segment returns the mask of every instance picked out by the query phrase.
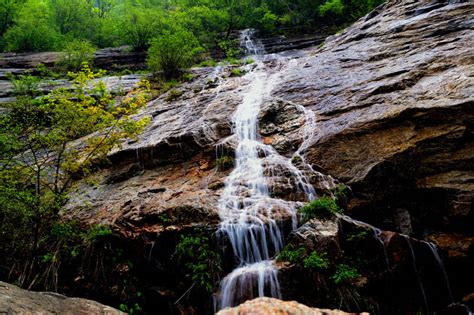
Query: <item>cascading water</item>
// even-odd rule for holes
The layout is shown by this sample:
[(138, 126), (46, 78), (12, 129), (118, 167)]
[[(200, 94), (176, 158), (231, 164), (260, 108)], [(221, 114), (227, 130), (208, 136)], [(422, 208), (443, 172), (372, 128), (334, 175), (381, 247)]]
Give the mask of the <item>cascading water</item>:
[[(228, 240), (232, 247), (233, 253), (237, 261), (237, 267), (222, 280), (216, 303), (217, 309), (233, 306), (247, 299), (259, 296), (280, 297), (280, 288), (277, 275), (277, 269), (271, 257), (280, 252), (283, 246), (283, 236), (278, 222), (283, 216), (292, 217), (293, 227), (296, 227), (296, 203), (271, 197), (270, 178), (265, 176), (265, 169), (274, 175), (273, 169), (281, 166), (289, 172), (300, 190), (305, 194), (307, 201), (316, 197), (315, 191), (301, 171), (291, 164), (288, 159), (279, 155), (273, 147), (264, 144), (260, 141), (258, 131), (258, 116), (261, 106), (270, 96), (273, 89), (284, 72), (267, 69), (263, 47), (257, 42), (252, 40), (252, 30), (247, 30), (241, 33), (241, 43), (248, 53), (252, 54), (255, 61), (243, 79), (250, 82), (249, 89), (243, 92), (243, 99), (233, 116), (234, 132), (238, 142), (235, 152), (235, 167), (225, 182), (225, 187), (219, 202), (219, 209), (221, 220), (220, 235)], [(292, 65), (291, 60), (288, 65)]]

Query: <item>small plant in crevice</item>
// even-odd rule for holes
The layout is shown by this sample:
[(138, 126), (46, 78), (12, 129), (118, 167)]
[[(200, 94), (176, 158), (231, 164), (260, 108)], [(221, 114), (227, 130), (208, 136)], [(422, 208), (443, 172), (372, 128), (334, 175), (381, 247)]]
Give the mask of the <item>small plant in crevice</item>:
[(314, 251), (309, 255), (309, 256), (304, 259), (303, 263), (305, 268), (314, 269), (323, 271), (328, 269), (329, 267), (329, 261), (327, 258), (327, 253), (323, 252), (319, 254), (318, 252)]
[(230, 76), (233, 77), (238, 77), (243, 75), (244, 73), (241, 69), (237, 68), (235, 68), (230, 71)]
[(16, 96), (28, 96), (33, 97), (38, 95), (40, 81), (37, 77), (29, 75), (22, 75), (16, 76), (12, 75), (8, 75), (8, 77), (11, 82), (13, 86), (13, 94)]
[(347, 207), (347, 204), (350, 199), (351, 195), (351, 191), (349, 187), (344, 184), (338, 184), (336, 187), (331, 190), (331, 192), (337, 205), (343, 208)]
[(225, 155), (216, 159), (215, 164), (220, 172), (221, 171), (227, 170), (233, 167), (234, 165), (234, 158), (230, 156)]
[(285, 247), (278, 255), (277, 258), (278, 261), (287, 261), (291, 263), (302, 263), (305, 256), (306, 251), (304, 247), (302, 247), (295, 249), (291, 249), (290, 247), (286, 246)]
[(354, 243), (358, 243), (362, 241), (367, 239), (370, 235), (369, 231), (366, 230), (361, 228), (348, 234), (347, 233), (346, 240), (349, 242)]
[(303, 221), (308, 221), (315, 218), (321, 219), (325, 219), (333, 217), (338, 214), (342, 213), (343, 211), (330, 196), (322, 196), (321, 198), (312, 201), (306, 205), (300, 208), (299, 211), (303, 216)]
[(166, 101), (169, 102), (175, 101), (176, 100), (181, 96), (185, 93), (184, 92), (180, 90), (175, 89), (171, 89), (169, 92), (167, 98), (166, 96)]
[(340, 285), (349, 283), (361, 276), (357, 269), (353, 267), (346, 264), (337, 264), (335, 273), (331, 276), (331, 279), (336, 285)]
[(199, 229), (191, 235), (182, 236), (176, 247), (175, 256), (189, 274), (190, 279), (201, 288), (209, 293), (213, 292), (217, 284), (218, 276), (221, 270), (221, 257), (213, 248), (208, 234), (203, 229)]

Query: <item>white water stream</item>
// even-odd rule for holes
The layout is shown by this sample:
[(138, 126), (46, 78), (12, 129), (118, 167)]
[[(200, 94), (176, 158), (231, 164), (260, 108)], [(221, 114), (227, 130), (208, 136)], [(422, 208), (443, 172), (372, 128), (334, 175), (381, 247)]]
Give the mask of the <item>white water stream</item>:
[[(267, 65), (265, 59), (273, 56), (263, 56), (264, 50), (260, 44), (252, 40), (251, 30), (246, 30), (241, 35), (241, 43), (252, 56), (256, 63), (248, 66), (248, 72), (242, 79), (251, 83), (242, 95), (243, 99), (233, 116), (234, 132), (238, 144), (235, 151), (235, 167), (225, 182), (225, 187), (219, 202), (219, 208), (221, 220), (220, 235), (230, 242), (238, 266), (222, 280), (216, 303), (217, 309), (233, 306), (247, 299), (262, 296), (281, 297), (276, 267), (272, 258), (281, 251), (284, 241), (279, 221), (283, 218), (292, 218), (294, 227), (296, 227), (296, 203), (271, 197), (271, 178), (276, 175), (274, 170), (284, 168), (297, 184), (299, 190), (306, 195), (306, 200), (314, 199), (317, 195), (307, 179), (287, 158), (280, 155), (273, 147), (263, 144), (258, 134), (258, 117), (262, 104), (271, 97), (271, 93), (285, 72), (285, 68), (281, 69), (279, 64), (273, 69)], [(294, 65), (295, 59), (287, 62), (286, 67)], [(272, 175), (268, 177), (264, 176), (266, 169)], [(315, 122), (312, 118), (309, 122)]]

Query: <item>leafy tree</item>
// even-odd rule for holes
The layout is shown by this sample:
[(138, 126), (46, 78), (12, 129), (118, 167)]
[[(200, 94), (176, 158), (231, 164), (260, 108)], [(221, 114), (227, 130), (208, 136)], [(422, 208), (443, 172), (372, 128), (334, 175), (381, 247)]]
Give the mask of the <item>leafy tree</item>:
[(89, 41), (80, 39), (76, 39), (66, 44), (64, 49), (62, 58), (59, 60), (58, 65), (66, 70), (75, 71), (79, 71), (84, 63), (91, 64), (93, 60), (96, 49), (97, 48), (93, 47)]
[[(18, 254), (13, 257), (25, 257), (20, 261), (15, 261), (16, 265), (10, 266), (13, 273), (17, 273), (22, 284), (34, 281), (35, 276), (33, 272), (50, 241), (52, 228), (58, 223), (60, 210), (67, 200), (67, 193), (74, 179), (89, 174), (97, 164), (105, 160), (110, 151), (120, 145), (123, 139), (137, 136), (148, 122), (147, 118), (137, 120), (130, 117), (146, 104), (146, 96), (141, 88), (117, 99), (107, 92), (104, 83), (91, 83), (99, 74), (93, 72), (85, 65), (79, 73), (71, 74), (73, 89), (58, 88), (45, 97), (33, 99), (28, 96), (19, 97), (17, 102), (10, 105), (6, 114), (1, 116), (0, 131), (0, 206), (0, 227), (2, 231), (0, 250), (2, 257), (8, 256), (9, 244), (5, 243), (3, 238), (11, 239), (16, 245)], [(20, 222), (20, 226), (13, 226), (11, 222)], [(84, 137), (79, 143), (74, 140)], [(31, 270), (27, 274), (23, 270)]]
[(94, 30), (94, 23), (92, 9), (87, 0), (50, 0), (53, 18), (58, 30), (63, 34), (68, 34), (74, 38), (90, 38)]
[(158, 10), (133, 7), (129, 7), (119, 27), (121, 31), (122, 42), (125, 44), (131, 45), (135, 51), (146, 51), (150, 46), (150, 42), (153, 37), (156, 36), (161, 28), (160, 24), (163, 18)]
[(14, 20), (15, 25), (8, 30), (4, 35), (6, 50), (18, 52), (39, 51), (45, 51), (58, 49), (61, 45), (62, 38), (59, 32), (54, 26), (51, 16), (51, 10), (46, 1), (41, 1), (28, 0), (19, 11), (17, 16)]
[(195, 61), (202, 49), (198, 41), (191, 32), (182, 29), (178, 29), (172, 32), (170, 31), (164, 31), (163, 34), (154, 39), (148, 53), (147, 63), (150, 69), (154, 72), (162, 71), (165, 78), (169, 79), (178, 77), (182, 69), (192, 65)]

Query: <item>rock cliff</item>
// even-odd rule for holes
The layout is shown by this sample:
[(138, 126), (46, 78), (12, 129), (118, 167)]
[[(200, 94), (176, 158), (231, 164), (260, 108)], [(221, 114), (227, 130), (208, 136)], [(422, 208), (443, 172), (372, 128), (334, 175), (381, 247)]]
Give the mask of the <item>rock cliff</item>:
[[(359, 255), (379, 255), (375, 262), (380, 273), (366, 277), (370, 292), (382, 292), (386, 287), (391, 289), (385, 294), (412, 293), (407, 287), (420, 268), (427, 280), (432, 276), (426, 269), (437, 270), (437, 279), (443, 278), (430, 247), (419, 240), (407, 241), (405, 234), (417, 239), (431, 241), (441, 249), (454, 300), (472, 304), (474, 249), (473, 227), (474, 175), (474, 31), (474, 4), (468, 1), (396, 1), (390, 0), (340, 34), (330, 37), (320, 46), (282, 53), (266, 60), (264, 65), (271, 73), (281, 73), (279, 81), (259, 114), (260, 135), (264, 141), (289, 160), (297, 151), (308, 164), (301, 160), (291, 161), (303, 172), (308, 175), (318, 194), (325, 193), (338, 182), (350, 186), (352, 195), (347, 205), (347, 215), (391, 232), (383, 232), (383, 248), (372, 243), (361, 246)], [(236, 142), (232, 135), (232, 116), (250, 82), (245, 77), (235, 76), (231, 71), (234, 66), (192, 69), (193, 79), (151, 101), (144, 113), (154, 118), (138, 141), (130, 141), (110, 156), (111, 166), (77, 185), (65, 215), (87, 223), (111, 225), (120, 240), (115, 244), (127, 244), (129, 259), (133, 260), (135, 269), (120, 268), (120, 274), (131, 272), (139, 285), (146, 288), (150, 309), (161, 307), (188, 313), (212, 310), (211, 302), (202, 303), (202, 295), (187, 292), (191, 284), (172, 259), (175, 247), (182, 235), (203, 227), (213, 234), (219, 223), (217, 204), (229, 169), (220, 165), (222, 158), (232, 158)], [(294, 244), (311, 243), (311, 237), (344, 249), (345, 236), (335, 224), (324, 225), (323, 239), (311, 226), (302, 226), (289, 237)], [(396, 299), (397, 310), (392, 313), (416, 312), (433, 302), (438, 311), (450, 301), (436, 302), (436, 290), (421, 293), (417, 287), (414, 299)], [(282, 295), (311, 303), (305, 295), (307, 287), (291, 281), (298, 278), (298, 267), (283, 265), (280, 273), (285, 282)], [(271, 189), (275, 196), (297, 202), (302, 200), (293, 192), (291, 179), (286, 179), (285, 170), (277, 170)], [(393, 277), (387, 287), (384, 272), (407, 275), (408, 279)], [(384, 263), (383, 249), (388, 250), (387, 263), (382, 269), (380, 262)], [(331, 257), (340, 257), (344, 252), (336, 250)], [(358, 224), (348, 220), (345, 224), (354, 227)], [(233, 263), (224, 261), (224, 269)], [(375, 242), (381, 242), (377, 231)]]

